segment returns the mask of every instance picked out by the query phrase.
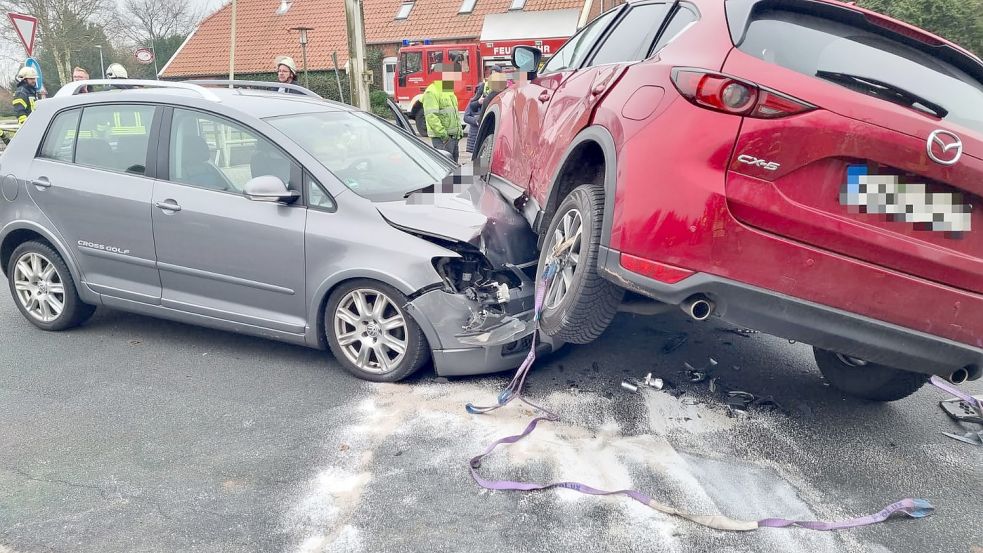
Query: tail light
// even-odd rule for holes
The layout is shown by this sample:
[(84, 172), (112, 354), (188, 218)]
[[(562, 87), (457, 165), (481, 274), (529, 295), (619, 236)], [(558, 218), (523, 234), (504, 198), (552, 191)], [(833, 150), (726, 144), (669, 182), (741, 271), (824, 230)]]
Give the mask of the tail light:
[(698, 69), (675, 68), (672, 73), (672, 80), (678, 91), (693, 104), (705, 108), (741, 116), (766, 119), (780, 118), (813, 110), (817, 107), (797, 99), (730, 76)]

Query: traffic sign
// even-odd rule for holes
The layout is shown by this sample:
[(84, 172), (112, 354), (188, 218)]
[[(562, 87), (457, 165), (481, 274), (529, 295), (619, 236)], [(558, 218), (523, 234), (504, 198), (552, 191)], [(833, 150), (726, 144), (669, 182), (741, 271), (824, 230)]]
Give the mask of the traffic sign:
[(21, 14), (12, 12), (8, 12), (8, 17), (12, 23), (17, 34), (25, 47), (28, 57), (32, 56), (36, 36), (37, 24), (37, 18), (29, 15)]
[(138, 62), (142, 64), (148, 64), (154, 62), (154, 54), (152, 50), (148, 48), (139, 48), (134, 55)]
[(41, 68), (39, 63), (34, 58), (30, 57), (25, 61), (25, 66), (34, 68), (37, 73), (36, 88), (39, 92), (43, 87), (43, 80)]

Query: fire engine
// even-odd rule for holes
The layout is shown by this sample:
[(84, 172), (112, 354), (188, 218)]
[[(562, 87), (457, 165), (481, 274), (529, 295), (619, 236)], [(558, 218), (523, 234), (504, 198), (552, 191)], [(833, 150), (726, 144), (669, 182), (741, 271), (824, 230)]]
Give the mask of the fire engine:
[(554, 38), (463, 43), (435, 44), (428, 39), (420, 41), (403, 40), (398, 56), (397, 72), (394, 78), (394, 97), (401, 110), (414, 120), (420, 136), (426, 136), (426, 127), (422, 105), (422, 96), (427, 87), (436, 79), (436, 66), (442, 63), (460, 63), (463, 79), (456, 84), (455, 91), (459, 104), (459, 110), (463, 113), (476, 90), (495, 64), (501, 64), (505, 71), (512, 71), (510, 64), (512, 48), (518, 45), (528, 45), (538, 47), (547, 58), (565, 42), (567, 38)]

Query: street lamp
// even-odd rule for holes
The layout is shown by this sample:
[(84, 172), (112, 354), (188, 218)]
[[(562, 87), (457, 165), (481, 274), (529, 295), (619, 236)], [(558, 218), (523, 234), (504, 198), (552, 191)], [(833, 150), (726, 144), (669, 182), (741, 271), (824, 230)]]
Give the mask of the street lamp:
[(293, 31), (299, 31), (299, 38), (302, 51), (302, 59), (304, 74), (304, 84), (305, 88), (309, 88), (308, 72), (307, 65), (307, 53), (306, 53), (308, 41), (307, 31), (312, 30), (314, 28), (306, 27), (297, 27), (289, 29)]
[(103, 46), (99, 45), (94, 46), (99, 50), (100, 64), (101, 69), (102, 73), (102, 77), (105, 81), (106, 78), (105, 71), (105, 65), (103, 59), (103, 54), (102, 47)]

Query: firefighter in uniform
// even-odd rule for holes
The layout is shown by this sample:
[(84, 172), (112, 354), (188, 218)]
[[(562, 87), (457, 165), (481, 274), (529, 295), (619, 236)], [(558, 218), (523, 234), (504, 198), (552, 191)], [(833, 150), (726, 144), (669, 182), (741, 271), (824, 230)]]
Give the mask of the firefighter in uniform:
[(31, 67), (24, 67), (17, 73), (17, 80), (18, 84), (12, 102), (17, 119), (19, 125), (23, 125), (27, 118), (35, 109), (37, 100), (39, 99), (38, 91), (36, 87), (37, 73), (35, 69)]
[(459, 65), (454, 64), (441, 64), (437, 67), (439, 72), (438, 79), (429, 85), (423, 94), (422, 101), (428, 136), (432, 139), (432, 144), (435, 148), (450, 153), (453, 160), (457, 163), (459, 150), (459, 141), (462, 135), (462, 126), (458, 109), (458, 102), (454, 89), (455, 83), (462, 78)]

